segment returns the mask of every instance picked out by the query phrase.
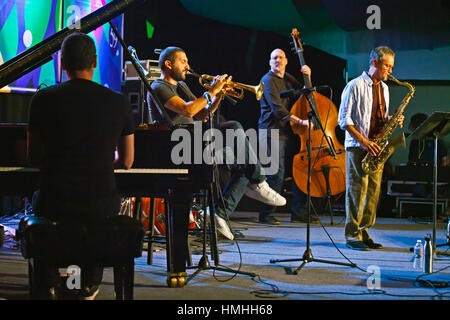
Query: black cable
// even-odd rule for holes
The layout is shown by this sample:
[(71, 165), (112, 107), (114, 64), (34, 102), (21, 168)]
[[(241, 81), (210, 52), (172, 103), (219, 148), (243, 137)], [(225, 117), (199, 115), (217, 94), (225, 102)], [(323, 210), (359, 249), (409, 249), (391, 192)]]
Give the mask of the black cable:
[(336, 294), (356, 296), (371, 295), (384, 295), (393, 297), (416, 298), (429, 298), (433, 299), (438, 298), (450, 298), (450, 291), (442, 292), (438, 292), (436, 289), (437, 294), (433, 295), (418, 295), (396, 294), (388, 293), (387, 291), (379, 289), (375, 289), (362, 292), (353, 292), (331, 291), (319, 291), (315, 292), (311, 291), (296, 291), (280, 290), (277, 286), (261, 280), (258, 275), (257, 279), (252, 279), (255, 281), (267, 285), (271, 287), (271, 289), (263, 290), (265, 289), (259, 290), (251, 291), (251, 293), (260, 298), (278, 298), (285, 297), (291, 294), (308, 295), (317, 295)]
[[(234, 237), (234, 241), (237, 247), (239, 255), (239, 265), (237, 271), (230, 277), (228, 279), (222, 280), (217, 279), (214, 272), (213, 275), (214, 277), (217, 281), (226, 282), (231, 280), (238, 275), (238, 273), (241, 269), (243, 260), (242, 255), (239, 244), (236, 237), (235, 239)], [(220, 184), (220, 181), (216, 181), (216, 186), (218, 193), (220, 199), (224, 208), (225, 208), (225, 203), (222, 192)], [(227, 213), (226, 216), (226, 220), (231, 232), (233, 233), (231, 226), (231, 223), (229, 219), (229, 215)], [(230, 271), (235, 271), (233, 269), (223, 265), (219, 264), (220, 267), (222, 267), (232, 270)], [(217, 166), (216, 165), (215, 171), (217, 177), (219, 174), (219, 170)]]
[[(222, 192), (220, 182), (220, 178), (219, 169), (217, 164), (215, 160), (215, 155), (212, 153), (211, 157), (213, 161), (213, 185), (216, 189), (218, 197), (222, 203), (224, 209), (225, 207), (225, 201)], [(237, 271), (227, 266), (220, 264), (216, 266), (231, 270), (229, 271), (235, 273), (228, 278), (224, 280), (218, 279), (215, 273), (216, 269), (213, 269), (213, 276), (216, 281), (222, 282), (226, 282), (231, 280), (237, 276), (242, 267), (242, 254), (236, 237), (234, 240), (238, 249), (239, 255), (239, 265)], [(209, 120), (210, 128), (211, 132), (213, 132), (213, 119), (212, 113)], [(229, 215), (225, 213), (226, 217), (226, 220), (231, 232), (232, 232), (231, 224), (229, 219)], [(210, 208), (210, 215), (215, 215), (215, 208)], [(219, 152), (225, 152), (225, 149), (223, 149)], [(213, 143), (212, 138), (210, 143)], [(206, 213), (205, 216), (206, 218)], [(216, 243), (217, 245), (217, 240)]]

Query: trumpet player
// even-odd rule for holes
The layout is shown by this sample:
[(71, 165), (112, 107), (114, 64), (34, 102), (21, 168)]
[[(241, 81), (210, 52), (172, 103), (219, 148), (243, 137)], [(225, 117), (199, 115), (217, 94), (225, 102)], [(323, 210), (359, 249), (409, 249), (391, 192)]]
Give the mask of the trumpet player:
[[(381, 151), (381, 147), (370, 140), (380, 136), (386, 123), (390, 118), (388, 114), (389, 106), (389, 93), (388, 86), (384, 83), (392, 72), (394, 66), (395, 54), (389, 47), (381, 46), (371, 50), (369, 61), (369, 69), (347, 84), (342, 94), (338, 120), (340, 127), (346, 131), (345, 143), (346, 153), (346, 212), (345, 235), (347, 247), (354, 250), (366, 251), (372, 249), (381, 249), (382, 245), (373, 241), (368, 231), (375, 223), (383, 168), (376, 172), (367, 173), (363, 172), (361, 163), (367, 152), (375, 156)], [(404, 116), (398, 118), (398, 124), (402, 126)]]
[[(212, 113), (216, 110), (223, 98), (231, 77), (226, 74), (215, 76), (208, 89), (201, 98), (195, 96), (184, 81), (190, 68), (187, 56), (183, 49), (176, 47), (167, 47), (160, 53), (159, 64), (161, 71), (161, 77), (153, 82), (151, 86), (154, 94), (160, 102), (168, 111), (169, 116), (178, 124), (191, 123), (195, 120), (204, 120), (210, 112), (207, 108), (209, 100)], [(287, 200), (269, 187), (267, 183), (259, 161), (252, 165), (248, 159), (255, 154), (239, 122), (233, 121), (221, 122), (219, 129), (223, 132), (228, 129), (234, 130), (237, 143), (236, 150), (246, 150), (245, 164), (238, 164), (236, 157), (228, 147), (223, 149), (223, 159), (235, 158), (233, 164), (220, 166), (233, 173), (231, 177), (223, 191), (223, 201), (217, 201), (215, 211), (215, 219), (218, 232), (232, 241), (235, 237), (229, 226), (228, 216), (234, 211), (244, 194), (264, 203), (276, 206), (284, 206)]]

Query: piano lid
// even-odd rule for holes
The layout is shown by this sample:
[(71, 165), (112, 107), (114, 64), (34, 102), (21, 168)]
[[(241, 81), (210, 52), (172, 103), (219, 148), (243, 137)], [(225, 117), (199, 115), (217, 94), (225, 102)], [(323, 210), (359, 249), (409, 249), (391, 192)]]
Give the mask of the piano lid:
[(83, 17), (80, 21), (80, 29), (76, 29), (71, 26), (65, 28), (11, 59), (0, 66), (0, 89), (42, 65), (52, 59), (51, 55), (60, 50), (63, 41), (70, 33), (77, 32), (89, 33), (119, 15), (123, 13), (134, 3), (142, 3), (146, 0), (116, 0)]

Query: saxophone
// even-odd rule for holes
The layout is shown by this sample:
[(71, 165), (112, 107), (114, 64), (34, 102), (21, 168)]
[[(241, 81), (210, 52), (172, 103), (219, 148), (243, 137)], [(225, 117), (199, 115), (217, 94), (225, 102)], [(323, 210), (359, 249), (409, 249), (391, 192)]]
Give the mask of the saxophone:
[(402, 82), (390, 75), (387, 77), (398, 84), (409, 88), (409, 92), (403, 99), (400, 106), (385, 126), (381, 136), (370, 140), (376, 143), (381, 149), (377, 156), (373, 156), (368, 152), (362, 161), (362, 169), (366, 174), (376, 172), (383, 168), (384, 163), (385, 163), (399, 145), (405, 146), (405, 138), (404, 133), (390, 140), (389, 139), (398, 125), (398, 119), (403, 113), (406, 106), (414, 95), (415, 89), (412, 85), (407, 82)]

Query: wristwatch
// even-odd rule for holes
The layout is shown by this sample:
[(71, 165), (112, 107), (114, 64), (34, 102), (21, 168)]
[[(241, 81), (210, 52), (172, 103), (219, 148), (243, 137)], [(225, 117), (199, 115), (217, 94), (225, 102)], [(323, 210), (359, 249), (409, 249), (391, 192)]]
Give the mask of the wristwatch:
[(207, 91), (205, 92), (204, 92), (203, 96), (206, 100), (209, 106), (211, 104), (212, 100), (210, 93)]

